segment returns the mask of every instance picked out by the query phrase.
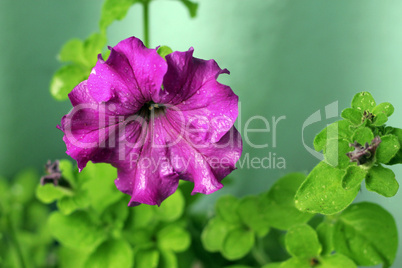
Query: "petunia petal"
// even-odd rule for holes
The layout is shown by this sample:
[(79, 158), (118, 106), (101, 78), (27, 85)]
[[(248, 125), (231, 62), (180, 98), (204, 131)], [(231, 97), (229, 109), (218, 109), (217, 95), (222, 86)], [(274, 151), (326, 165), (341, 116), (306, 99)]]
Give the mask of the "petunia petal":
[(151, 120), (148, 128), (147, 139), (141, 151), (132, 151), (130, 156), (126, 160), (127, 164), (118, 170), (118, 178), (115, 182), (118, 189), (132, 196), (130, 205), (136, 205), (143, 203), (152, 205), (159, 204), (176, 190), (179, 179), (187, 180), (194, 182), (194, 186), (193, 193), (200, 193), (209, 194), (223, 187), (220, 181), (235, 169), (235, 164), (240, 157), (242, 148), (241, 138), (238, 132), (234, 127), (216, 144), (210, 144), (201, 150), (197, 150), (175, 131), (166, 117), (160, 116)]
[(122, 41), (112, 48), (110, 46), (111, 53), (105, 62), (99, 54), (99, 58), (88, 79), (88, 84), (89, 92), (97, 102), (104, 102), (113, 103), (118, 113), (124, 115), (131, 115), (137, 112), (147, 102), (153, 100), (153, 95), (157, 96), (161, 90), (162, 81), (167, 69), (167, 65), (163, 58), (158, 55), (156, 49), (147, 49), (140, 40), (134, 37), (132, 37)]
[(192, 137), (200, 142), (218, 142), (232, 127), (238, 115), (238, 96), (234, 94), (230, 87), (221, 84), (216, 80), (219, 75), (223, 73), (230, 73), (225, 69), (222, 70), (214, 60), (203, 60), (192, 57), (193, 53), (193, 48), (185, 52), (174, 52), (166, 56), (168, 66), (168, 70), (165, 76), (164, 81), (165, 92), (161, 98), (161, 102), (171, 105), (168, 115), (171, 121), (181, 120), (180, 131), (184, 130), (190, 132)]

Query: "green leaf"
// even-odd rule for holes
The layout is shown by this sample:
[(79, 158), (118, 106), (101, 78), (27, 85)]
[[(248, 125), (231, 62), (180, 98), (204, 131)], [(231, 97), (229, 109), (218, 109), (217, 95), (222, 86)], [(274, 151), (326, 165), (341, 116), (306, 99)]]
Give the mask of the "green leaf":
[[(106, 36), (104, 33), (95, 33), (91, 35), (84, 41), (84, 54), (88, 63), (88, 65), (86, 65), (92, 69), (95, 65), (98, 59), (98, 55), (101, 54), (103, 48), (106, 44), (107, 41)], [(89, 72), (88, 71), (87, 76), (88, 77), (89, 76)]]
[(116, 236), (114, 237), (119, 237), (122, 229), (127, 218), (129, 213), (129, 209), (127, 206), (128, 200), (124, 198), (109, 206), (104, 212), (103, 211), (101, 218), (103, 222), (109, 224), (112, 229), (112, 233)]
[(392, 115), (394, 111), (394, 108), (392, 104), (388, 102), (383, 102), (385, 103), (381, 103), (374, 108), (373, 110), (373, 114), (375, 115), (379, 115), (381, 113), (385, 114), (388, 117)]
[(13, 183), (10, 188), (11, 194), (13, 195), (14, 201), (24, 204), (28, 202), (31, 202), (35, 195), (35, 187), (39, 182), (39, 175), (35, 169), (25, 169), (17, 174), (13, 181)]
[(321, 255), (331, 255), (334, 249), (333, 240), (333, 235), (335, 226), (333, 222), (327, 221), (323, 222), (317, 226), (316, 233), (317, 231), (318, 238), (322, 247), (322, 250)]
[(59, 168), (62, 174), (62, 177), (68, 181), (73, 187), (76, 187), (78, 184), (76, 178), (78, 171), (79, 170), (75, 167), (73, 167), (73, 165), (70, 160), (62, 159), (59, 162)]
[(232, 223), (238, 223), (241, 221), (237, 212), (237, 208), (239, 204), (239, 200), (235, 197), (231, 195), (227, 195), (219, 198), (216, 203), (215, 207), (217, 215), (227, 222)]
[(370, 125), (375, 126), (381, 126), (385, 124), (388, 120), (388, 117), (383, 113), (381, 113), (375, 116), (372, 124)]
[(106, 233), (99, 227), (94, 223), (86, 212), (82, 211), (79, 211), (67, 216), (57, 212), (52, 213), (48, 221), (49, 230), (52, 235), (61, 243), (66, 246), (71, 248), (78, 249), (89, 252), (96, 248), (100, 243), (105, 240)]
[(191, 243), (191, 238), (189, 233), (185, 230), (179, 226), (175, 225), (169, 225), (160, 230), (157, 234), (157, 243), (159, 248), (163, 250), (167, 250), (177, 252), (182, 252), (188, 249)]
[(366, 188), (371, 191), (376, 192), (386, 197), (391, 197), (395, 195), (399, 189), (399, 185), (392, 170), (379, 165), (380, 166), (374, 166), (369, 170), (368, 175), (366, 179)]
[(138, 0), (106, 0), (103, 5), (101, 14), (100, 23), (99, 25), (101, 30), (105, 31), (107, 27), (114, 21), (123, 19), (126, 15), (129, 9), (133, 4), (141, 2)]
[(36, 195), (38, 199), (42, 202), (46, 204), (49, 204), (55, 201), (60, 199), (65, 196), (72, 196), (73, 194), (71, 190), (66, 188), (60, 187), (56, 187), (55, 185), (51, 184), (46, 184), (44, 185), (38, 185), (36, 189)]
[(361, 185), (361, 183), (365, 178), (367, 174), (367, 170), (362, 168), (360, 167), (362, 166), (350, 166), (346, 169), (346, 173), (345, 175), (342, 179), (342, 186), (345, 190), (352, 189), (353, 189)]
[(68, 215), (77, 210), (81, 208), (85, 208), (89, 206), (88, 198), (86, 192), (79, 192), (71, 196), (65, 196), (60, 199), (57, 203), (57, 205), (59, 209), (63, 214)]
[(89, 200), (91, 205), (99, 215), (110, 205), (115, 203), (119, 200), (124, 196), (115, 186), (114, 181), (117, 176), (117, 172), (115, 168), (109, 164), (102, 163), (96, 164), (91, 163), (93, 162), (88, 162), (87, 167), (81, 171), (79, 178), (83, 189), (87, 191)]
[(343, 110), (341, 114), (342, 117), (350, 122), (355, 125), (359, 125), (362, 124), (362, 119), (363, 117), (362, 112), (356, 109), (352, 108), (347, 108)]
[(87, 253), (77, 249), (70, 248), (63, 246), (59, 248), (57, 255), (59, 259), (59, 263), (61, 268), (72, 268), (70, 267), (79, 268), (84, 268), (85, 261), (86, 261), (88, 257)]
[(91, 254), (86, 263), (84, 267), (91, 268), (113, 268), (117, 267), (122, 268), (131, 268), (133, 265), (133, 252), (129, 243), (123, 239), (115, 239), (106, 241), (102, 244)]
[(296, 208), (302, 211), (313, 213), (320, 213), (326, 215), (334, 214), (346, 208), (355, 198), (359, 190), (359, 187), (346, 190), (342, 187), (342, 179), (347, 171), (332, 167), (324, 162), (320, 162), (309, 174), (304, 182), (300, 187), (296, 194), (295, 199)]
[(158, 267), (161, 268), (176, 268), (178, 267), (178, 263), (176, 255), (172, 252), (168, 251), (161, 251), (160, 254), (160, 261)]
[(240, 217), (243, 223), (252, 229), (258, 236), (262, 237), (266, 235), (269, 231), (269, 227), (268, 223), (265, 218), (263, 212), (263, 205), (261, 202), (259, 197), (255, 196), (249, 196), (240, 200), (237, 210)]
[(173, 52), (173, 51), (170, 47), (166, 46), (160, 46), (157, 51), (158, 54), (165, 59), (165, 57), (169, 54)]
[(302, 212), (295, 207), (294, 197), (298, 189), (306, 178), (306, 175), (299, 173), (291, 173), (279, 179), (271, 188), (266, 196), (261, 200), (264, 208), (264, 216), (269, 225), (280, 230), (286, 230), (296, 224), (305, 223), (310, 220), (314, 215), (310, 213)]
[(387, 164), (398, 152), (401, 148), (400, 144), (397, 137), (396, 136), (391, 134), (392, 135), (386, 135), (381, 137), (381, 142), (379, 146), (376, 151), (376, 159), (381, 163)]
[(134, 263), (134, 268), (154, 268), (158, 267), (159, 260), (160, 258), (160, 254), (157, 250), (151, 249), (144, 250), (140, 249), (135, 252)]
[(185, 205), (184, 197), (179, 189), (177, 189), (175, 193), (166, 199), (160, 206), (161, 207), (153, 207), (155, 211), (156, 217), (162, 221), (168, 222), (172, 222), (180, 218), (183, 213)]
[(396, 225), (392, 215), (378, 205), (370, 203), (365, 202), (354, 204), (341, 213), (336, 223), (334, 235), (334, 245), (336, 251), (350, 258), (359, 266), (374, 266), (382, 263), (387, 267), (391, 266), (395, 258), (398, 245), (398, 235)]
[(345, 120), (341, 120), (333, 123), (325, 128), (315, 137), (314, 142), (314, 147), (316, 151), (320, 151), (325, 149), (326, 148), (327, 140), (336, 139), (343, 139), (349, 141), (351, 141), (351, 136), (353, 135), (353, 131), (351, 129), (351, 124), (349, 121)]
[(354, 143), (355, 141), (363, 145), (367, 142), (369, 145), (374, 138), (374, 135), (371, 129), (367, 127), (361, 127), (357, 129), (356, 129), (353, 135), (352, 140)]
[[(397, 164), (402, 164), (402, 148), (401, 148), (400, 148), (396, 155), (386, 164), (392, 165)], [(393, 128), (391, 132), (391, 134), (395, 135), (398, 139), (400, 146), (402, 147), (402, 129), (397, 128)]]
[(322, 248), (319, 242), (318, 237), (316, 232), (313, 228), (306, 224), (301, 224), (291, 227), (286, 234), (285, 238), (285, 242), (286, 248), (290, 255), (294, 257), (301, 258), (310, 258), (319, 256), (321, 252)]
[(352, 151), (352, 148), (348, 145), (350, 144), (347, 140), (343, 139), (329, 139), (324, 154), (325, 160), (328, 164), (334, 167), (338, 167), (342, 169), (344, 169), (350, 164), (350, 160), (346, 154), (351, 151)]
[(135, 228), (133, 229), (144, 228), (149, 227), (151, 224), (157, 222), (154, 220), (156, 212), (153, 207), (149, 205), (143, 204), (132, 209), (133, 213), (130, 214), (131, 222), (129, 226)]
[(347, 268), (357, 268), (356, 264), (350, 259), (344, 255), (340, 254), (336, 254), (319, 258), (319, 261), (320, 265), (316, 267), (325, 268), (340, 268), (338, 267)]
[(287, 260), (286, 261), (281, 263), (280, 268), (311, 268), (311, 266), (309, 260), (296, 258), (291, 258)]
[(59, 60), (63, 62), (71, 62), (75, 63), (79, 65), (88, 65), (88, 63), (85, 58), (84, 51), (84, 44), (82, 40), (78, 39), (71, 39), (63, 46), (58, 56)]
[(263, 266), (261, 267), (264, 268), (280, 268), (282, 263), (278, 262), (274, 262), (276, 263), (270, 263)]
[(189, 0), (178, 0), (180, 1), (186, 6), (189, 12), (191, 18), (192, 18), (196, 17), (197, 13), (198, 5), (199, 4)]
[(373, 110), (376, 105), (376, 103), (374, 99), (370, 93), (368, 92), (363, 92), (356, 94), (353, 99), (352, 102), (351, 107), (363, 112), (364, 111), (373, 111)]
[(228, 233), (232, 230), (236, 228), (236, 225), (232, 225), (227, 223), (221, 219), (219, 218), (214, 218), (209, 221), (207, 225), (204, 229), (201, 235), (201, 240), (205, 249), (211, 252), (214, 252), (221, 251), (223, 246), (223, 243)]
[(240, 227), (229, 232), (226, 237), (223, 243), (222, 250), (222, 254), (226, 259), (231, 260), (236, 260), (241, 258), (245, 256), (252, 248), (254, 244), (255, 240), (254, 233), (250, 230), (246, 230)]
[(89, 71), (80, 66), (76, 65), (67, 65), (60, 68), (54, 75), (51, 81), (50, 88), (50, 92), (53, 97), (57, 100), (62, 101), (68, 99), (68, 95), (74, 87), (84, 80), (88, 78)]

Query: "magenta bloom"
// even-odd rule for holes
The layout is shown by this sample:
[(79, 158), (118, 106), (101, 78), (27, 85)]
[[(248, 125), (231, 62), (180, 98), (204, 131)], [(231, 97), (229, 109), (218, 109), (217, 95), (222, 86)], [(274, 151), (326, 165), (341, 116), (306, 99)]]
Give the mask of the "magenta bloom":
[(216, 79), (221, 73), (230, 73), (225, 69), (221, 70), (214, 60), (203, 60), (194, 58), (192, 48), (185, 52), (174, 52), (166, 56), (166, 61), (153, 49), (147, 49), (139, 39), (132, 37), (122, 41), (111, 49), (109, 59), (105, 62), (99, 54), (98, 61), (87, 80), (76, 86), (69, 95), (73, 108), (62, 120), (60, 128), (65, 134), (63, 139), (67, 147), (67, 154), (77, 161), (79, 169), (83, 169), (88, 161), (110, 163), (118, 169), (118, 177), (115, 181), (117, 189), (132, 196), (129, 206), (141, 204), (160, 205), (163, 200), (176, 191), (180, 179), (194, 182), (193, 193), (209, 194), (223, 187), (220, 181), (233, 170), (241, 154), (242, 144), (240, 135), (233, 125), (238, 115), (238, 98), (229, 87), (221, 84)]

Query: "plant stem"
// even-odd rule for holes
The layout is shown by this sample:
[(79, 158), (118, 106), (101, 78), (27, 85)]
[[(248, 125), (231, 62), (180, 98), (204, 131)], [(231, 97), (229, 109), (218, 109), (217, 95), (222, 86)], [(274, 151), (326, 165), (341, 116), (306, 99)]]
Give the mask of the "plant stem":
[(144, 45), (147, 47), (149, 47), (149, 5), (150, 1), (148, 0), (144, 0), (142, 1), (143, 5), (143, 16), (144, 34)]
[(270, 262), (270, 259), (265, 252), (263, 247), (262, 238), (257, 238), (256, 242), (253, 249), (252, 250), (252, 254), (255, 259), (258, 263), (258, 264), (262, 266)]
[[(25, 268), (28, 266), (26, 266), (22, 251), (17, 238), (15, 230), (10, 217), (9, 215), (5, 213), (6, 214), (5, 216), (4, 214), (7, 228), (9, 231), (9, 237), (11, 241), (9, 241), (13, 244), (14, 244), (17, 255), (19, 262), (21, 268)], [(1, 206), (0, 209), (1, 211)]]

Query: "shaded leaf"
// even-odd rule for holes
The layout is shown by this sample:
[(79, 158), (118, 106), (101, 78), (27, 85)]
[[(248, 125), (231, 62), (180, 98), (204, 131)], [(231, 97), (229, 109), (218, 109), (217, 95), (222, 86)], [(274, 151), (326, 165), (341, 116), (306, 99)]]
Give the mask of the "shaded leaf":
[(359, 266), (371, 266), (383, 263), (384, 265), (389, 267), (394, 262), (398, 244), (398, 237), (396, 225), (392, 215), (376, 204), (364, 202), (363, 203), (353, 204), (340, 214), (336, 223), (334, 236), (334, 245), (336, 251), (350, 258)]
[(332, 167), (324, 162), (320, 162), (310, 173), (297, 192), (295, 198), (296, 209), (297, 208), (302, 211), (313, 213), (320, 213), (326, 215), (334, 214), (344, 209), (355, 199), (360, 187), (346, 190), (342, 187), (342, 179), (346, 173), (345, 170), (343, 170)]
[(113, 268), (117, 267), (122, 268), (131, 268), (133, 265), (133, 252), (131, 248), (130, 244), (123, 239), (113, 239), (106, 241), (102, 244), (91, 254), (86, 262), (85, 267), (88, 268)]
[(252, 248), (254, 244), (255, 239), (254, 234), (251, 230), (246, 230), (240, 227), (233, 230), (229, 232), (224, 240), (222, 248), (222, 254), (226, 259), (230, 260), (234, 260), (239, 259), (245, 256)]
[(299, 173), (291, 173), (281, 178), (272, 186), (267, 195), (263, 197), (262, 202), (264, 209), (264, 216), (269, 225), (280, 230), (286, 230), (296, 224), (305, 223), (310, 220), (313, 216), (311, 213), (302, 212), (295, 207), (294, 197), (298, 189), (305, 179), (306, 175)]
[(399, 185), (396, 179), (393, 171), (380, 165), (378, 166), (374, 166), (369, 170), (368, 175), (366, 179), (366, 188), (371, 191), (376, 192), (386, 197), (391, 197), (395, 195), (399, 189)]
[(322, 248), (319, 242), (318, 237), (316, 232), (313, 228), (306, 224), (302, 224), (291, 227), (286, 234), (285, 239), (286, 248), (290, 255), (294, 257), (301, 258), (311, 258), (319, 256), (321, 252)]
[(48, 221), (49, 230), (54, 237), (61, 243), (66, 246), (71, 248), (78, 249), (89, 252), (96, 248), (106, 237), (106, 233), (99, 227), (93, 222), (86, 212), (82, 211), (78, 211), (74, 213), (67, 216), (57, 212), (52, 213)]

